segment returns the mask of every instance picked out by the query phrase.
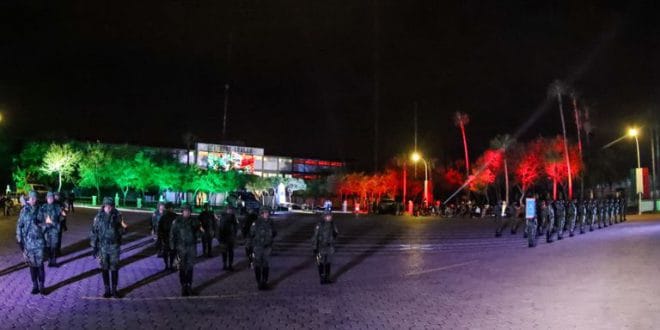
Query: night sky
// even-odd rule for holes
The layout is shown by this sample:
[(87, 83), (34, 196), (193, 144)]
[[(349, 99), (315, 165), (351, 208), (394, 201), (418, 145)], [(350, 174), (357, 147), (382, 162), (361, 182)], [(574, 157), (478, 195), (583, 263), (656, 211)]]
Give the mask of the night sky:
[[(569, 83), (590, 107), (595, 126), (594, 142), (603, 144), (623, 134), (626, 124), (648, 118), (657, 108), (660, 83), (660, 27), (654, 2), (617, 1), (515, 2), (458, 1), (453, 4), (440, 1), (126, 1), (0, 1), (0, 105), (4, 114), (3, 129), (19, 141), (32, 138), (67, 138), (183, 148), (182, 133), (191, 132), (205, 142), (220, 142), (225, 84), (230, 84), (227, 139), (266, 149), (266, 154), (352, 160), (357, 168), (373, 169), (374, 118), (378, 114), (378, 156), (381, 167), (393, 156), (412, 149), (414, 103), (418, 108), (420, 151), (442, 161), (463, 158), (459, 130), (453, 125), (452, 114), (461, 110), (472, 117), (467, 129), (471, 155), (474, 160), (496, 134), (515, 132), (536, 110), (548, 110), (522, 132), (521, 139), (561, 133), (557, 104), (545, 102), (548, 87), (555, 78)], [(619, 149), (632, 157), (633, 147), (625, 145)], [(575, 137), (573, 122), (569, 120), (569, 136)]]

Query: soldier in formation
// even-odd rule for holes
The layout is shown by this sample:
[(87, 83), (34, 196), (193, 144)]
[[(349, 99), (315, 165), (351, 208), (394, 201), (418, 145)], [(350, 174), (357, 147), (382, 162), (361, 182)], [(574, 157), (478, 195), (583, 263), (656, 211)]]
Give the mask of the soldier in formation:
[(160, 248), (158, 255), (163, 258), (165, 266), (165, 270), (175, 270), (173, 265), (176, 254), (174, 250), (170, 246), (170, 233), (172, 226), (172, 224), (177, 217), (177, 214), (173, 210), (173, 205), (171, 202), (167, 202), (164, 207), (164, 211), (159, 220), (157, 228), (158, 234), (158, 242), (157, 244)]
[(268, 290), (269, 265), (269, 261), (274, 238), (277, 234), (270, 216), (270, 210), (266, 208), (261, 209), (259, 218), (252, 224), (247, 238), (246, 247), (254, 265), (255, 276), (259, 290)]
[(228, 206), (224, 213), (222, 215), (218, 224), (217, 237), (222, 255), (223, 270), (233, 271), (233, 264), (235, 244), (239, 226), (238, 220), (235, 215), (235, 211), (232, 206)]
[(202, 247), (203, 255), (208, 258), (212, 257), (212, 245), (213, 239), (215, 235), (218, 218), (210, 208), (208, 203), (204, 203), (203, 207), (203, 211), (198, 215), (198, 219), (204, 231), (201, 235)]
[(337, 228), (332, 219), (332, 215), (331, 211), (325, 211), (322, 220), (317, 223), (312, 240), (313, 253), (317, 264), (321, 284), (328, 284), (332, 282), (330, 278), (332, 258), (335, 252), (335, 241), (338, 234)]
[(45, 294), (44, 250), (46, 246), (45, 236), (44, 234), (46, 227), (45, 223), (40, 220), (37, 202), (37, 192), (31, 191), (28, 196), (28, 199), (21, 209), (17, 223), (16, 232), (16, 239), (25, 261), (29, 269), (33, 286), (31, 294)]
[(46, 198), (46, 203), (39, 208), (39, 221), (45, 225), (45, 233), (46, 247), (49, 258), (48, 267), (57, 267), (57, 261), (56, 259), (59, 253), (62, 227), (62, 223), (61, 219), (67, 214), (60, 204), (55, 202), (55, 198), (53, 192), (48, 192)]
[(173, 223), (170, 231), (169, 240), (170, 249), (176, 251), (176, 263), (178, 265), (182, 296), (188, 296), (193, 294), (192, 287), (194, 264), (196, 256), (197, 235), (205, 231), (201, 226), (199, 221), (191, 216), (192, 210), (191, 205), (187, 204), (182, 207), (182, 215), (177, 217)]
[(578, 211), (577, 206), (578, 202), (577, 199), (573, 199), (572, 201), (568, 201), (566, 204), (567, 225), (567, 229), (569, 232), (569, 237), (573, 237), (578, 216)]
[(112, 297), (119, 298), (119, 294), (117, 290), (119, 277), (118, 276), (120, 257), (120, 248), (123, 234), (125, 233), (127, 226), (121, 214), (115, 207), (113, 198), (106, 196), (103, 200), (103, 207), (94, 218), (90, 234), (90, 240), (94, 258), (98, 259), (102, 273), (102, 277), (105, 289), (103, 297), (108, 298)]
[(158, 242), (158, 226), (160, 219), (164, 213), (165, 211), (165, 206), (163, 202), (158, 202), (156, 209), (152, 214), (151, 219), (151, 234), (153, 239), (157, 242)]

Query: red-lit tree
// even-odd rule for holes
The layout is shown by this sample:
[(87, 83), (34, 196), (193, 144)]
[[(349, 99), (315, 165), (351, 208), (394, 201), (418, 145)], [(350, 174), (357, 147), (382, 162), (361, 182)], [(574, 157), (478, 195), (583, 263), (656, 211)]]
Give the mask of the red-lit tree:
[(520, 203), (522, 204), (524, 196), (525, 196), (529, 188), (535, 184), (538, 181), (543, 170), (543, 160), (544, 140), (540, 138), (523, 145), (518, 146), (512, 156), (514, 165), (514, 179), (521, 193)]

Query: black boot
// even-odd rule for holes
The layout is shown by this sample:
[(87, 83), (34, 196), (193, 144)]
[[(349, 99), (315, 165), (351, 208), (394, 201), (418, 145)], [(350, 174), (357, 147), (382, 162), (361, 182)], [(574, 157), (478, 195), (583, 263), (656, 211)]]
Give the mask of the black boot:
[(233, 268), (233, 263), (234, 253), (233, 248), (227, 251), (227, 270), (231, 271), (235, 270)]
[(261, 287), (262, 279), (262, 274), (261, 267), (255, 266), (254, 269), (255, 276), (259, 290), (262, 290), (262, 285)]
[(111, 271), (112, 283), (112, 296), (115, 298), (120, 298), (117, 288), (118, 286), (118, 270), (113, 270), (115, 271)]
[(330, 263), (326, 263), (325, 265), (324, 278), (326, 284), (330, 284), (332, 283), (331, 276), (331, 265)]
[(325, 284), (324, 267), (323, 263), (318, 265), (318, 269), (320, 280), (320, 284)]
[(57, 267), (57, 261), (56, 263), (57, 255), (57, 248), (55, 247), (50, 249), (50, 257), (48, 267)]
[(193, 295), (195, 294), (192, 289), (193, 271), (193, 269), (190, 269), (187, 273), (186, 279), (187, 281), (186, 285), (187, 287), (188, 295)]
[(168, 270), (170, 269), (169, 264), (169, 258), (167, 254), (164, 254), (163, 257), (164, 264), (165, 266), (164, 270)]
[(38, 268), (36, 267), (30, 267), (30, 272), (33, 285), (33, 287), (31, 293), (32, 295), (37, 294), (39, 293), (38, 278)]
[(105, 289), (105, 291), (103, 297), (106, 298), (110, 298), (112, 295), (110, 288), (110, 275), (108, 270), (102, 270), (102, 276)]
[(43, 295), (47, 294), (46, 293), (45, 282), (45, 271), (43, 263), (39, 268), (38, 266), (38, 275), (39, 293)]
[(176, 256), (175, 255), (173, 252), (169, 252), (171, 253), (168, 253), (168, 263), (170, 271), (173, 272), (175, 271), (174, 264), (174, 260)]
[(228, 266), (227, 268), (227, 261), (228, 257), (227, 252), (222, 252), (222, 259), (223, 265), (222, 270), (227, 270)]
[(186, 296), (188, 296), (187, 283), (187, 275), (185, 271), (186, 270), (181, 269), (179, 270), (179, 274), (181, 289), (181, 295), (185, 297)]
[(262, 279), (261, 277), (262, 283), (262, 290), (267, 290), (268, 288), (268, 287), (269, 267), (262, 267)]

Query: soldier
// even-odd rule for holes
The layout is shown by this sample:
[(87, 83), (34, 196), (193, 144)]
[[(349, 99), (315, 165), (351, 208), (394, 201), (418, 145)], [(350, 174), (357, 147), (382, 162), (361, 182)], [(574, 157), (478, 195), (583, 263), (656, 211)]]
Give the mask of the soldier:
[(621, 195), (619, 199), (620, 206), (619, 208), (620, 216), (619, 214), (620, 220), (620, 222), (625, 222), (626, 220), (626, 206), (627, 208), (626, 200), (625, 196)]
[(172, 224), (177, 217), (177, 214), (173, 210), (173, 205), (171, 202), (167, 202), (164, 207), (165, 209), (163, 215), (161, 215), (157, 228), (158, 232), (158, 244), (160, 247), (159, 256), (163, 258), (165, 266), (165, 270), (175, 270), (173, 265), (176, 254), (174, 250), (170, 248), (170, 233), (172, 226)]
[(177, 263), (179, 270), (179, 275), (182, 292), (182, 296), (188, 296), (193, 294), (192, 289), (193, 272), (194, 262), (196, 256), (197, 236), (198, 232), (205, 232), (201, 226), (199, 221), (191, 216), (192, 210), (190, 204), (185, 204), (182, 209), (182, 215), (176, 218), (171, 227), (169, 243), (172, 250), (176, 250), (177, 256)]
[(67, 216), (70, 211), (69, 204), (61, 199), (61, 194), (58, 192), (54, 192), (54, 203), (58, 205), (63, 210), (63, 214), (60, 217), (60, 228), (58, 240), (57, 251), (58, 254), (61, 254), (61, 248), (62, 236), (63, 232), (68, 231), (67, 222)]
[(242, 227), (242, 235), (245, 241), (245, 252), (250, 264), (251, 269), (253, 267), (253, 263), (252, 254), (247, 244), (251, 227), (254, 222), (258, 219), (258, 216), (251, 208), (244, 220)]
[(583, 199), (581, 199), (577, 205), (577, 212), (579, 220), (580, 226), (580, 234), (584, 234), (588, 218), (587, 203), (588, 202)]
[(553, 241), (552, 237), (554, 233), (553, 231), (555, 222), (555, 214), (554, 207), (553, 203), (545, 203), (544, 201), (545, 206), (544, 211), (544, 230), (546, 234), (546, 239), (547, 243), (552, 243)]
[(47, 203), (42, 205), (39, 209), (38, 217), (40, 222), (45, 224), (45, 238), (49, 256), (49, 260), (48, 267), (56, 267), (57, 265), (56, 259), (59, 252), (61, 233), (61, 218), (66, 215), (65, 211), (61, 208), (59, 204), (55, 202), (54, 194), (52, 192), (48, 192), (46, 198)]
[[(109, 197), (104, 197), (103, 202), (103, 207), (94, 218), (90, 234), (91, 247), (93, 248), (93, 257), (99, 260), (105, 291), (103, 297), (108, 298), (113, 297), (120, 298), (117, 290), (118, 282), (118, 274), (120, 254), (120, 248), (122, 239), (122, 235), (126, 232), (127, 225), (124, 221), (123, 217), (115, 207), (113, 198)], [(112, 276), (112, 281), (110, 284), (110, 272)], [(111, 284), (112, 290), (109, 289)]]
[(620, 212), (619, 211), (620, 204), (617, 197), (611, 200), (612, 204), (612, 219), (614, 223), (620, 223), (619, 218), (618, 216)]
[(589, 203), (588, 211), (590, 216), (590, 231), (593, 231), (598, 218), (598, 207), (597, 202), (596, 200), (592, 198)]
[(158, 242), (158, 226), (160, 219), (161, 218), (165, 211), (165, 206), (163, 202), (158, 202), (156, 210), (152, 213), (151, 222), (151, 233), (153, 240), (154, 240)]
[(600, 199), (598, 203), (598, 223), (598, 229), (602, 228), (601, 223), (603, 227), (607, 227), (606, 221), (605, 218), (606, 211), (606, 207), (605, 203), (603, 199)]
[(494, 210), (497, 223), (497, 227), (495, 235), (496, 237), (500, 237), (502, 233), (502, 231), (506, 228), (508, 224), (507, 217), (507, 205), (506, 201), (498, 201), (496, 205)]
[(616, 207), (613, 199), (611, 198), (609, 199), (608, 200), (608, 221), (610, 225), (612, 225), (616, 223), (615, 212), (615, 207)]
[(260, 209), (260, 217), (251, 225), (246, 244), (249, 254), (252, 255), (254, 266), (255, 275), (259, 290), (265, 290), (269, 287), (267, 286), (269, 271), (269, 259), (272, 249), (273, 240), (277, 233), (270, 218), (270, 211), (266, 208)]
[(566, 205), (567, 223), (568, 223), (567, 228), (569, 232), (569, 237), (573, 237), (577, 218), (578, 216), (578, 211), (577, 206), (578, 202), (576, 198), (575, 197), (572, 201), (568, 201)]
[(335, 240), (338, 234), (337, 228), (332, 219), (332, 212), (328, 210), (323, 213), (323, 220), (317, 223), (312, 240), (313, 253), (317, 263), (320, 279), (320, 284), (328, 284), (332, 283), (330, 277), (332, 257), (335, 251)]
[(208, 258), (212, 257), (212, 245), (213, 239), (215, 235), (217, 223), (217, 216), (209, 208), (209, 203), (204, 203), (203, 207), (203, 211), (198, 215), (198, 219), (201, 225), (204, 230), (203, 234), (201, 235), (203, 256), (204, 255)]
[(528, 247), (532, 248), (536, 246), (538, 219), (539, 215), (541, 214), (541, 210), (542, 206), (536, 203), (536, 208), (535, 213), (533, 218), (526, 218), (525, 213), (523, 213), (523, 217), (525, 217), (526, 221), (525, 236), (528, 241)]
[(45, 224), (38, 218), (39, 208), (37, 204), (37, 193), (31, 190), (27, 201), (21, 209), (17, 223), (16, 232), (16, 238), (26, 263), (30, 269), (33, 286), (31, 294), (36, 294), (38, 293), (45, 294), (45, 272), (43, 264), (44, 260), (44, 249), (46, 245), (44, 236)]
[(220, 220), (218, 228), (217, 237), (222, 252), (223, 270), (233, 271), (234, 248), (239, 225), (238, 221), (235, 215), (235, 211), (232, 206), (228, 206), (225, 211)]
[(566, 209), (563, 200), (559, 200), (554, 203), (555, 209), (555, 226), (557, 233), (557, 237), (558, 241), (563, 239), (563, 234), (564, 226), (566, 218)]

